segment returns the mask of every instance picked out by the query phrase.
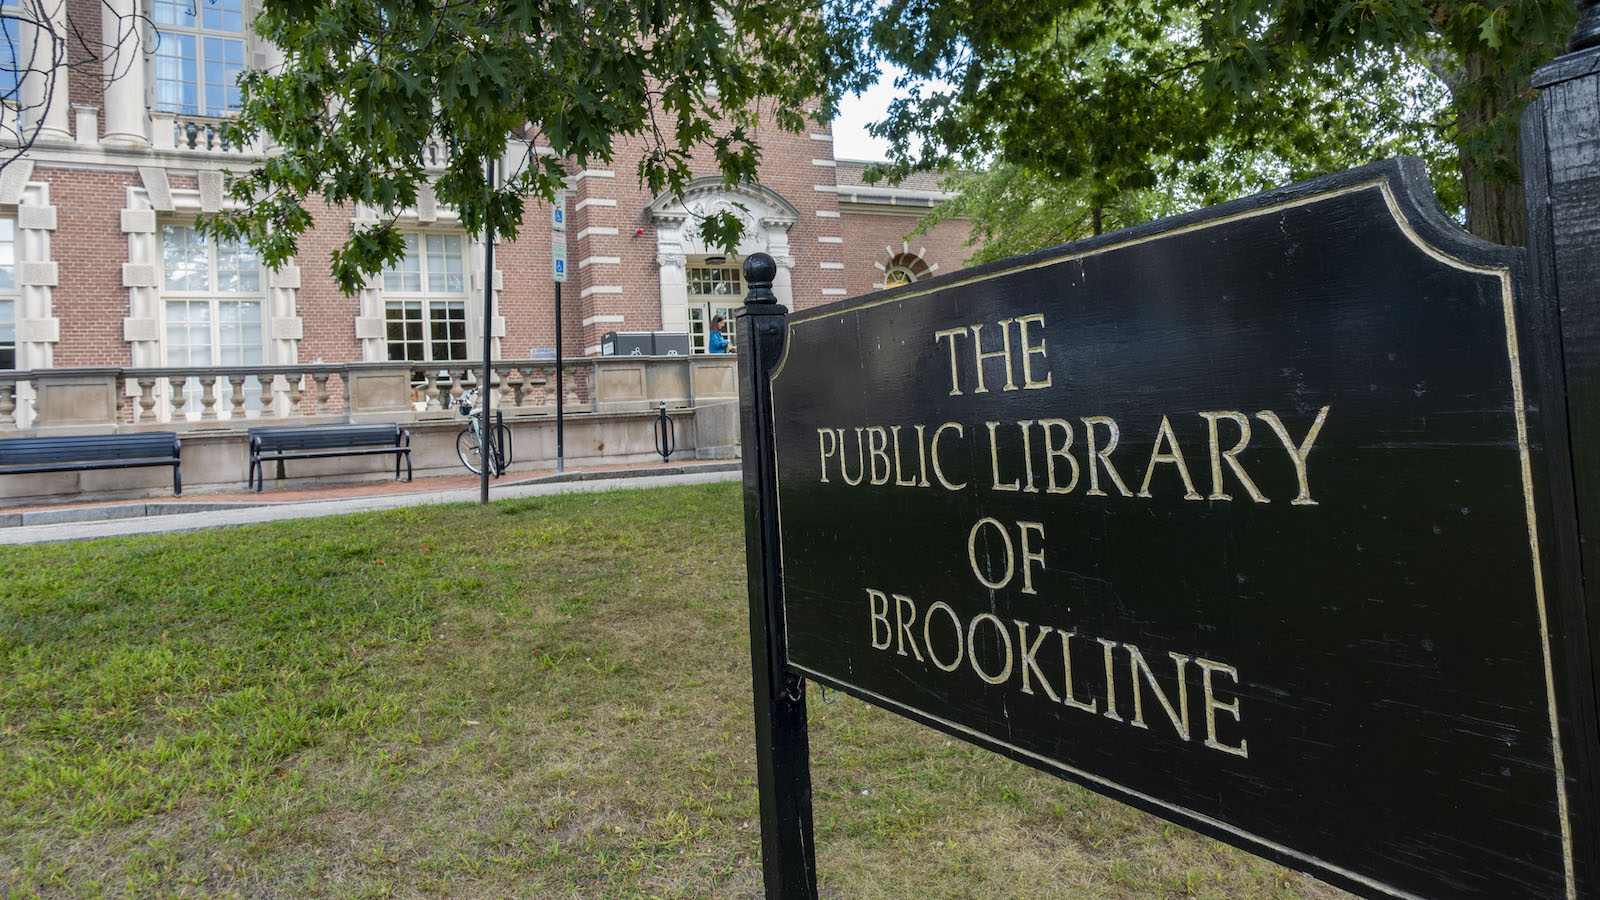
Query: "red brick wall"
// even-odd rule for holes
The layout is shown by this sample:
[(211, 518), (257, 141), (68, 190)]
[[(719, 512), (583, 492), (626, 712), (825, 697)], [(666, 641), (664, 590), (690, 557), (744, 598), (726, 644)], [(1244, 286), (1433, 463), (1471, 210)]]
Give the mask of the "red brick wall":
[[(597, 286), (621, 286), (622, 294), (594, 294), (581, 300), (582, 318), (599, 315), (623, 315), (623, 323), (596, 323), (584, 329), (577, 350), (600, 343), (602, 333), (613, 330), (654, 330), (661, 327), (661, 299), (656, 230), (646, 211), (654, 197), (636, 178), (638, 162), (651, 145), (643, 138), (619, 141), (608, 169), (616, 174), (611, 178), (583, 178), (568, 204), (573, 216), (569, 234), (569, 257), (578, 291)], [(805, 308), (838, 298), (821, 294), (824, 288), (843, 289), (841, 271), (821, 269), (820, 262), (843, 262), (839, 244), (818, 243), (818, 236), (840, 236), (840, 219), (817, 217), (817, 209), (837, 211), (837, 195), (816, 190), (815, 185), (832, 185), (834, 178), (832, 167), (812, 165), (812, 159), (831, 159), (831, 141), (812, 140), (807, 133), (793, 134), (774, 129), (761, 134), (764, 161), (759, 170), (759, 183), (784, 197), (799, 210), (799, 220), (789, 231), (789, 247), (795, 263), (791, 276), (796, 308)], [(691, 169), (696, 177), (718, 174), (714, 161), (697, 161)], [(621, 257), (621, 265), (601, 264), (578, 269), (582, 258)], [(618, 235), (590, 235), (578, 241), (577, 233), (596, 226), (617, 228)], [(577, 211), (577, 204), (588, 199), (615, 200), (616, 207), (592, 205)], [(828, 133), (826, 129), (813, 126), (811, 133)]]
[[(88, 48), (101, 53), (102, 16), (103, 0), (68, 0), (68, 15), (74, 34), (68, 53), (74, 65), (68, 77), (70, 103), (92, 105), (103, 108), (103, 62), (86, 59)], [(130, 64), (144, 65), (143, 58), (131, 61), (119, 61), (121, 70)], [(69, 108), (70, 127), (76, 134), (76, 116)], [(99, 119), (99, 130), (102, 135), (105, 127), (103, 109)], [(77, 40), (78, 34), (83, 38), (81, 43)]]
[[(579, 357), (608, 330), (658, 330), (662, 323), (656, 228), (646, 213), (653, 194), (637, 182), (637, 165), (650, 143), (643, 138), (617, 141), (612, 162), (603, 165), (614, 177), (583, 177), (567, 197), (569, 281), (563, 288), (564, 352)], [(127, 187), (141, 185), (138, 173), (40, 167), (35, 177), (49, 182), (59, 217), (52, 248), (62, 276), (54, 298), (63, 333), (55, 359), (62, 366), (129, 365), (129, 348), (122, 338), (122, 318), (128, 315), (128, 291), (121, 284), (121, 266), (127, 259), (127, 240), (118, 222)], [(794, 307), (802, 309), (867, 292), (883, 277), (873, 262), (888, 262), (885, 244), (898, 249), (902, 237), (915, 223), (914, 217), (846, 212), (841, 218), (816, 214), (839, 211), (834, 166), (813, 164), (813, 160), (832, 160), (832, 141), (809, 137), (829, 131), (813, 125), (807, 133), (791, 134), (772, 129), (758, 136), (764, 143), (760, 182), (795, 205), (800, 217), (788, 232)], [(298, 311), (305, 325), (298, 358), (333, 363), (360, 359), (361, 350), (354, 326), (359, 302), (336, 288), (331, 271), (331, 255), (349, 236), (349, 211), (313, 202), (314, 227), (302, 237), (296, 259), (301, 271)], [(529, 201), (520, 239), (496, 245), (496, 267), (504, 276), (496, 311), (507, 319), (501, 356), (524, 359), (532, 348), (554, 347), (553, 284), (551, 279), (549, 209), (542, 201)], [(965, 256), (965, 223), (948, 223), (910, 243), (943, 273), (959, 268)], [(195, 188), (194, 176), (172, 174), (173, 189)], [(696, 163), (695, 175), (717, 175), (713, 161)], [(624, 316), (623, 322), (581, 323), (596, 315)], [(621, 294), (582, 292), (597, 286), (620, 286)], [(593, 227), (615, 228), (617, 235), (578, 234)], [(621, 263), (580, 264), (590, 257), (617, 257)], [(615, 200), (615, 206), (584, 204), (586, 200)], [(471, 304), (481, 305), (481, 289), (472, 291)], [(825, 261), (845, 268), (821, 268)]]
[(889, 265), (892, 255), (902, 253), (902, 242), (909, 246), (909, 253), (919, 253), (927, 264), (939, 266), (932, 275), (942, 275), (963, 267), (965, 259), (973, 253), (973, 249), (965, 246), (971, 226), (964, 220), (942, 222), (928, 233), (906, 237), (918, 221), (916, 217), (906, 215), (854, 213), (846, 212), (845, 219), (844, 246), (846, 285), (852, 297), (880, 289), (873, 286), (883, 282), (884, 274), (875, 264)]
[(143, 185), (136, 172), (115, 172), (50, 168), (36, 168), (32, 178), (49, 183), (51, 202), (57, 209), (57, 228), (51, 239), (51, 258), (58, 263), (59, 282), (53, 293), (53, 313), (61, 320), (61, 338), (53, 353), (56, 366), (124, 366), (132, 364), (129, 346), (123, 339), (123, 319), (129, 315), (129, 290), (123, 286), (121, 265), (128, 260), (128, 237), (121, 231), (120, 210), (126, 205), (126, 188)]
[(300, 269), (300, 286), (296, 308), (303, 321), (303, 334), (298, 353), (299, 361), (309, 363), (319, 359), (329, 363), (361, 360), (360, 342), (355, 335), (355, 319), (360, 305), (356, 297), (341, 293), (332, 275), (332, 253), (348, 239), (350, 214), (346, 209), (312, 201), (307, 204), (313, 215), (313, 227), (301, 236), (295, 259)]

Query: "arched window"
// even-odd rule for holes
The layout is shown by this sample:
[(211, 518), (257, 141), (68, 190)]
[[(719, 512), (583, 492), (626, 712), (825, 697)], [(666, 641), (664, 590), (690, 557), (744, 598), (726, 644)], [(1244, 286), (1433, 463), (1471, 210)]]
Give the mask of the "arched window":
[(919, 254), (904, 249), (900, 252), (890, 255), (887, 262), (877, 264), (883, 271), (882, 289), (888, 289), (910, 284), (929, 276), (933, 269)]

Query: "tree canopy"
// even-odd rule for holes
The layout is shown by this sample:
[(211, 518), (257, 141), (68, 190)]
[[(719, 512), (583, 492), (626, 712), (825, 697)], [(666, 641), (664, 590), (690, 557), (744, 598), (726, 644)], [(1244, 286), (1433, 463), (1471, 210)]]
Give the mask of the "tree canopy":
[[(1445, 203), (1465, 206), (1469, 228), (1481, 236), (1509, 242), (1521, 239), (1515, 122), (1532, 94), (1528, 76), (1559, 52), (1574, 20), (1572, 0), (1203, 0), (1199, 4), (1169, 0), (889, 0), (871, 14), (871, 44), (877, 56), (904, 69), (906, 91), (875, 130), (893, 143), (891, 175), (916, 168), (977, 167), (997, 160), (1058, 184), (1075, 183), (1092, 206), (1110, 206), (1129, 193), (1164, 188), (1227, 169), (1228, 158), (1257, 153), (1268, 171), (1298, 177), (1404, 152), (1425, 157)], [(916, 88), (924, 80), (947, 82), (948, 90)], [(1193, 182), (1206, 202), (1219, 198)]]
[[(260, 166), (232, 180), (230, 192), (242, 207), (206, 220), (211, 231), (254, 243), (271, 266), (286, 261), (313, 220), (306, 203), (312, 197), (371, 210), (377, 222), (356, 226), (334, 259), (334, 276), (347, 292), (404, 251), (393, 221), (430, 181), (438, 201), (456, 207), (466, 230), (515, 237), (529, 194), (550, 198), (561, 188), (568, 161), (583, 167), (612, 160), (614, 142), (631, 137), (649, 143), (637, 175), (654, 192), (688, 183), (692, 159), (712, 159), (729, 183), (755, 177), (763, 129), (803, 127), (808, 115), (830, 119), (841, 91), (861, 84), (859, 16), (846, 10), (762, 0), (725, 4), (696, 0), (266, 0), (254, 27), (284, 53), (283, 65), (243, 76), (243, 108), (225, 138), (242, 144), (263, 134), (276, 148)], [(730, 247), (739, 233), (739, 221), (726, 213), (702, 224), (708, 239)], [(429, 144), (443, 145), (449, 155), (443, 173), (433, 179), (424, 156)], [(491, 184), (484, 162), (509, 156), (508, 176)]]

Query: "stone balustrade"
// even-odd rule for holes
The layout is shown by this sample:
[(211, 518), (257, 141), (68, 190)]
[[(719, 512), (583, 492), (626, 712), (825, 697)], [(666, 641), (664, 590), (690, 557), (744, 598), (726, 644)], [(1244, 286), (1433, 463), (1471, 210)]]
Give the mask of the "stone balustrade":
[(239, 157), (259, 157), (265, 154), (258, 141), (247, 144), (231, 144), (224, 139), (222, 130), (227, 118), (179, 114), (163, 111), (152, 111), (150, 115), (152, 144), (155, 149), (188, 150)]
[[(455, 454), (455, 434), (462, 426), (457, 402), (482, 379), (482, 363), (372, 363), (140, 368), (71, 368), (0, 372), (0, 437), (158, 430), (175, 430), (183, 439), (185, 488), (200, 492), (244, 487), (247, 429), (260, 426), (346, 422), (397, 422), (413, 432), (413, 462), (419, 475), (465, 472)], [(677, 430), (678, 459), (726, 459), (738, 455), (736, 357), (716, 355), (685, 357), (603, 357), (563, 360), (567, 461), (575, 466), (655, 460), (653, 424), (664, 403)], [(554, 461), (555, 360), (502, 360), (492, 363), (489, 398), (515, 436), (515, 470), (549, 468)], [(0, 477), (0, 504), (134, 496), (159, 496), (171, 486), (143, 470)], [(384, 460), (304, 460), (289, 467), (287, 476), (300, 483), (393, 477)]]
[[(527, 361), (500, 362), (492, 364), (490, 403), (508, 414), (553, 414), (555, 410), (555, 364), (553, 360), (546, 363)], [(453, 409), (467, 391), (476, 388), (482, 376), (482, 364), (467, 362), (413, 368), (412, 375), (420, 411), (427, 412)], [(564, 366), (563, 387), (566, 392), (564, 412), (593, 412), (589, 389), (593, 365), (591, 361), (577, 362), (569, 361)]]

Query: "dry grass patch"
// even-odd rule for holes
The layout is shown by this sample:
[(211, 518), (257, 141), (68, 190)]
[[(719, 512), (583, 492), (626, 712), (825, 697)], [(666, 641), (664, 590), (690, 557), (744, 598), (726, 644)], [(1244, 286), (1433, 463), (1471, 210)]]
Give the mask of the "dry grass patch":
[[(400, 511), (187, 535), (0, 550), (0, 861), (6, 897), (341, 898), (748, 898), (760, 894), (738, 485), (715, 485)], [(821, 891), (828, 898), (1330, 898), (1343, 895), (1310, 880), (846, 698), (827, 706), (811, 693)]]

